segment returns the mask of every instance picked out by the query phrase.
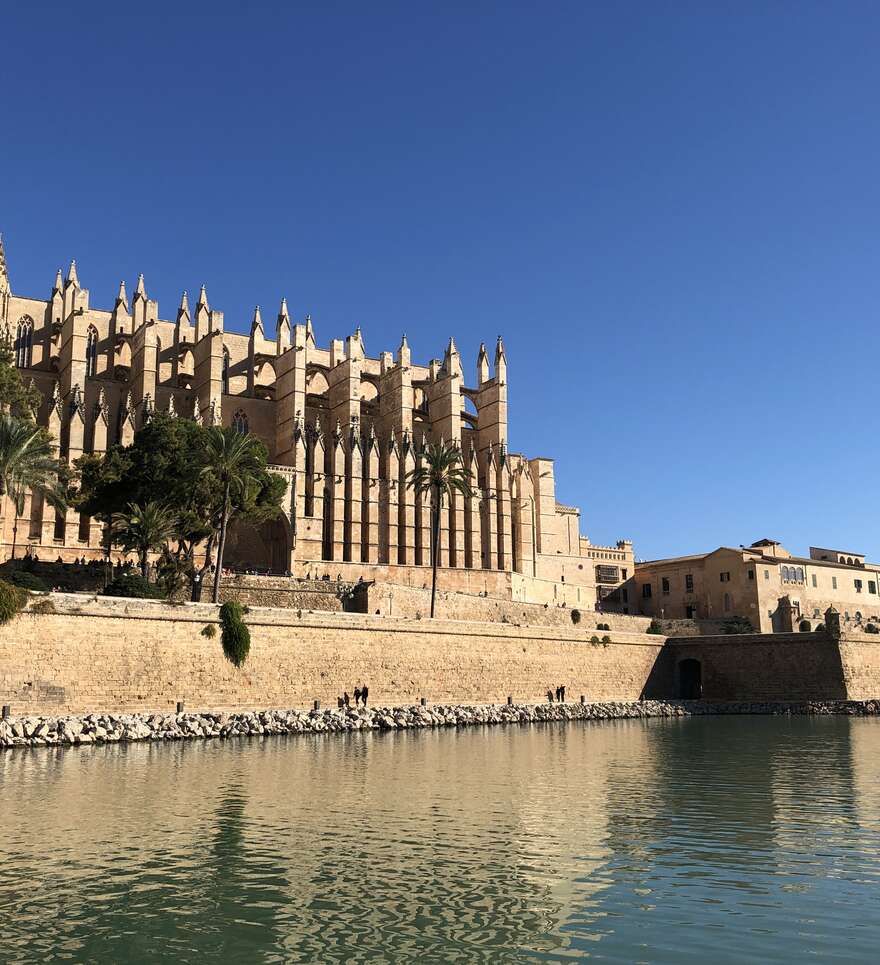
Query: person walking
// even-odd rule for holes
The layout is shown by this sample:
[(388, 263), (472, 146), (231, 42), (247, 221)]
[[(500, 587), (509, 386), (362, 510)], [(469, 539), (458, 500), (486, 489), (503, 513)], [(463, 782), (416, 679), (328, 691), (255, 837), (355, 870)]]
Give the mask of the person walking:
[(552, 690), (548, 688), (547, 695), (548, 702), (552, 704), (554, 700), (554, 696)]
[(361, 691), (361, 696), (363, 707), (367, 706), (368, 693), (369, 693), (367, 684), (363, 684)]
[(565, 700), (565, 693), (566, 689), (565, 685), (561, 685), (560, 689), (561, 695), (561, 700), (564, 704)]
[(344, 704), (346, 709), (350, 709), (350, 697), (348, 692), (344, 692), (343, 697)]
[(359, 686), (356, 686), (354, 690), (355, 707), (358, 707), (361, 699), (361, 690)]

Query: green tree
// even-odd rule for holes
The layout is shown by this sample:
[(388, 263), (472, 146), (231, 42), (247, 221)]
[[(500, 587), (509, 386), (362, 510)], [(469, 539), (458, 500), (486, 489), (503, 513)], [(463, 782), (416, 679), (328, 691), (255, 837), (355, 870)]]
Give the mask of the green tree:
[(40, 392), (33, 384), (25, 385), (20, 371), (14, 364), (14, 357), (10, 336), (3, 335), (0, 339), (0, 411), (5, 412), (29, 422), (34, 422), (41, 400)]
[(148, 552), (161, 550), (174, 535), (176, 528), (176, 521), (172, 512), (165, 506), (155, 501), (151, 501), (142, 505), (131, 503), (122, 511), (112, 515), (110, 530), (112, 542), (121, 546), (124, 552), (137, 552), (142, 577), (147, 580)]
[[(190, 420), (158, 415), (139, 431), (130, 446), (114, 445), (105, 454), (87, 455), (78, 459), (79, 489), (76, 497), (77, 509), (106, 523), (132, 501), (140, 505), (159, 499), (175, 516), (175, 530), (164, 565), (167, 572), (185, 573), (190, 579), (195, 574), (195, 549), (203, 547), (205, 555), (201, 570), (203, 575), (210, 567), (219, 536), (224, 489), (220, 477), (208, 470), (209, 442), (215, 430), (201, 426)], [(231, 487), (229, 515), (257, 524), (278, 515), (286, 487), (283, 477), (267, 472), (267, 449), (254, 437), (250, 437), (257, 464), (253, 484), (240, 490)]]
[(260, 488), (266, 473), (266, 449), (255, 436), (241, 434), (232, 427), (215, 427), (210, 430), (207, 446), (207, 459), (201, 473), (217, 480), (222, 490), (219, 512), (215, 518), (217, 537), (217, 556), (213, 588), (213, 603), (219, 603), (219, 591), (228, 524), (236, 510), (249, 504), (256, 505)]
[(14, 516), (12, 557), (14, 558), (17, 538), (18, 520), (23, 511), (26, 493), (28, 489), (34, 494), (40, 494), (52, 505), (61, 510), (65, 507), (64, 476), (47, 433), (32, 423), (6, 412), (0, 412), (0, 498), (8, 495), (13, 506)]
[(429, 443), (423, 451), (420, 464), (406, 474), (407, 488), (413, 489), (418, 496), (430, 495), (432, 519), (432, 584), (430, 616), (434, 618), (439, 547), (440, 517), (445, 497), (451, 498), (456, 491), (467, 497), (471, 494), (466, 471), (463, 465), (460, 448), (450, 443)]

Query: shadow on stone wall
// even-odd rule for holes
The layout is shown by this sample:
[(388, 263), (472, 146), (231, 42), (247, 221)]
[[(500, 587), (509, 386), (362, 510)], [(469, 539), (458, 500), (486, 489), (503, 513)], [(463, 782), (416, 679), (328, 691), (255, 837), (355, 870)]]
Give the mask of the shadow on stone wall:
[[(701, 699), (721, 701), (808, 700), (832, 700), (849, 698), (839, 643), (824, 633), (780, 634), (669, 638), (656, 659), (642, 693), (645, 699), (676, 699), (697, 696), (685, 690), (694, 686), (694, 671), (697, 675)], [(687, 674), (682, 674), (682, 665), (685, 660)]]

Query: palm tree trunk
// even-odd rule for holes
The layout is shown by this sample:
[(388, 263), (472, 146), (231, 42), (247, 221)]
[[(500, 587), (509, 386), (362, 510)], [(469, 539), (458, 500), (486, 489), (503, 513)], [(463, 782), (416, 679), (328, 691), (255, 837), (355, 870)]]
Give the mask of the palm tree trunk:
[(16, 555), (17, 532), (19, 516), (16, 510), (14, 517), (14, 523), (12, 532), (13, 534), (11, 558), (14, 562)]
[(435, 605), (439, 551), (440, 522), (442, 493), (439, 486), (435, 486), (435, 497), (433, 509), (432, 526), (433, 535), (432, 556), (432, 588), (431, 597), (430, 616), (433, 620), (435, 613)]
[(219, 593), (224, 550), (225, 550), (226, 533), (228, 522), (228, 513), (230, 494), (230, 486), (227, 480), (224, 491), (224, 498), (216, 565), (213, 589), (213, 604), (219, 604)]
[(141, 547), (139, 551), (140, 564), (141, 574), (145, 581), (148, 579), (148, 548)]

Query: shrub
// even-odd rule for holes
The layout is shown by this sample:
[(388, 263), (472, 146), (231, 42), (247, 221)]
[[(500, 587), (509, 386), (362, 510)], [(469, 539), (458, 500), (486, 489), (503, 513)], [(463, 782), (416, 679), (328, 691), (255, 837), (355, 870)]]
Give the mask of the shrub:
[(755, 632), (751, 623), (747, 618), (741, 617), (733, 617), (723, 623), (721, 627), (722, 634), (750, 634)]
[(153, 599), (161, 599), (164, 595), (161, 589), (145, 580), (140, 574), (132, 573), (122, 573), (109, 583), (104, 589), (103, 594), (108, 596)]
[(598, 623), (595, 629), (606, 631), (610, 631), (610, 625), (606, 623)]
[(216, 637), (217, 632), (216, 628), (214, 624), (208, 624), (201, 630), (201, 635), (208, 639), (212, 639)]
[(28, 613), (35, 615), (46, 615), (53, 614), (57, 611), (51, 598), (43, 598), (35, 601), (28, 609)]
[(814, 628), (814, 632), (825, 632), (825, 627), (824, 623), (820, 623)]
[(37, 592), (48, 592), (50, 588), (43, 579), (31, 572), (20, 570), (15, 570), (9, 578), (11, 583), (26, 590)]
[(574, 608), (576, 609), (572, 609), (570, 615), (572, 623), (575, 625), (579, 624), (581, 620), (581, 614), (579, 609)]
[(0, 624), (5, 624), (14, 616), (23, 609), (27, 601), (27, 591), (8, 582), (0, 580)]
[(659, 635), (663, 634), (663, 629), (658, 620), (652, 619), (650, 624), (645, 632), (648, 634), (652, 634)]
[(612, 643), (611, 637), (607, 634), (603, 636), (601, 641), (603, 645), (607, 646)]
[(590, 643), (595, 646), (598, 646), (601, 642), (598, 636), (594, 634), (590, 639)]
[(871, 634), (880, 634), (880, 629), (874, 623), (869, 623), (865, 625), (865, 632)]
[(250, 636), (249, 631), (242, 619), (244, 610), (238, 601), (228, 601), (220, 607), (219, 615), (222, 631), (222, 645), (225, 656), (237, 667), (241, 667), (247, 658), (250, 647)]
[(802, 619), (799, 624), (799, 632), (811, 632), (811, 622), (807, 619)]

